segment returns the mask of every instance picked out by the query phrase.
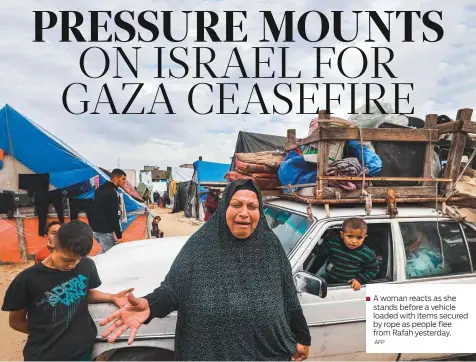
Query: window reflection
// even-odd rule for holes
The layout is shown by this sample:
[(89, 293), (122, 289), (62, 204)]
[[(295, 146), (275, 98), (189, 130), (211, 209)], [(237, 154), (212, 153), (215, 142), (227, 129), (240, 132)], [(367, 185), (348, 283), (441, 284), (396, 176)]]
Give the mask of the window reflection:
[(441, 222), (437, 224), (436, 222), (411, 222), (407, 223), (400, 223), (407, 261), (407, 278), (417, 278), (470, 272), (470, 262), (467, 248), (465, 243), (458, 223), (454, 222)]
[(278, 237), (286, 253), (288, 255), (300, 239), (313, 223), (306, 217), (273, 207), (267, 206), (264, 209), (264, 213), (269, 226)]

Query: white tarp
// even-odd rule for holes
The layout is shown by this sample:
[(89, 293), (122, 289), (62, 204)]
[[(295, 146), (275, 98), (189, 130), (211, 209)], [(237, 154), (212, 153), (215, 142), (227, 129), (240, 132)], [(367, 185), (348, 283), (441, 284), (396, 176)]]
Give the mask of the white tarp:
[(152, 178), (152, 172), (150, 171), (146, 171), (144, 172), (140, 172), (140, 182), (145, 184), (149, 189), (152, 189), (153, 185)]
[(161, 197), (166, 190), (167, 192), (167, 182), (165, 181), (154, 181), (152, 187), (152, 193), (156, 192), (156, 191), (160, 193)]
[[(13, 157), (6, 154), (3, 161), (3, 166), (0, 170), (0, 190), (4, 190), (11, 191), (19, 193), (26, 193), (26, 190), (19, 190), (18, 186), (19, 180), (19, 174), (34, 174), (34, 172)], [(50, 184), (50, 191), (56, 188)]]
[(174, 168), (173, 166), (172, 171), (172, 179), (178, 182), (185, 182), (193, 179), (194, 170), (193, 169), (183, 168), (178, 168), (180, 167)]

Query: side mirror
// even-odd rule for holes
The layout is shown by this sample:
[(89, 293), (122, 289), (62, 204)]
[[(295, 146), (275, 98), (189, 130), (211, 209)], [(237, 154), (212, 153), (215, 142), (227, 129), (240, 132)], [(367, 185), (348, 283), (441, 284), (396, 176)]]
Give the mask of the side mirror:
[(327, 282), (322, 278), (309, 273), (304, 271), (301, 271), (294, 274), (294, 280), (296, 288), (298, 292), (311, 294), (319, 297), (324, 298), (327, 296)]

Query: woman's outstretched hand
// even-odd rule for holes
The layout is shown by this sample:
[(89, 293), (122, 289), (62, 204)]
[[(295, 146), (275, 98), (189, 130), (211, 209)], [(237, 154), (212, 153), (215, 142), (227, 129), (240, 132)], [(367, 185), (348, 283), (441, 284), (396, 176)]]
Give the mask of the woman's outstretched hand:
[(129, 329), (130, 329), (130, 336), (128, 340), (129, 345), (133, 342), (139, 327), (150, 317), (150, 309), (148, 301), (144, 298), (135, 298), (133, 294), (129, 293), (127, 296), (127, 303), (120, 309), (106, 318), (100, 321), (99, 325), (104, 326), (111, 322), (113, 322), (111, 326), (102, 334), (103, 338), (109, 337), (108, 342), (112, 343)]

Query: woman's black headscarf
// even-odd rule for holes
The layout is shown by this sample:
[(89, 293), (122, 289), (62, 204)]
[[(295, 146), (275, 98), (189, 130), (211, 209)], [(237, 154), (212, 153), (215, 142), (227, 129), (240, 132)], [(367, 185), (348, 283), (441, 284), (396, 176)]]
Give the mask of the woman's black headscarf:
[[(187, 242), (175, 260), (161, 287), (169, 293), (178, 311), (175, 345), (176, 357), (180, 360), (290, 360), (296, 349), (296, 343), (290, 328), (290, 316), (293, 311), (301, 308), (293, 281), (290, 263), (279, 240), (269, 227), (264, 216), (261, 192), (252, 180), (238, 180), (228, 185), (216, 211), (207, 223), (202, 226)], [(256, 192), (259, 201), (260, 219), (252, 235), (244, 240), (236, 239), (230, 232), (226, 223), (226, 210), (233, 194), (240, 189), (247, 189)]]
[(260, 202), (261, 193), (259, 187), (250, 179), (241, 179), (233, 182), (226, 188), (225, 195), (225, 203), (228, 208), (229, 203), (236, 192), (242, 190), (246, 190), (253, 191), (257, 196)]
[[(248, 190), (254, 192), (257, 196), (259, 203), (260, 218), (259, 223), (263, 222), (265, 223), (264, 227), (266, 228), (268, 226), (264, 217), (264, 213), (262, 201), (261, 196), (261, 192), (258, 186), (250, 179), (241, 179), (233, 182), (225, 189), (224, 195), (221, 201), (225, 205), (221, 208), (225, 211), (222, 217), (225, 222), (226, 228), (229, 234), (231, 235), (231, 231), (226, 223), (226, 212), (231, 200), (233, 196), (237, 191), (244, 190)], [(247, 240), (245, 239), (235, 239), (240, 240)], [(218, 208), (220, 210), (220, 204)], [(254, 230), (253, 233), (250, 237), (254, 234)], [(258, 229), (258, 223), (257, 226)]]

